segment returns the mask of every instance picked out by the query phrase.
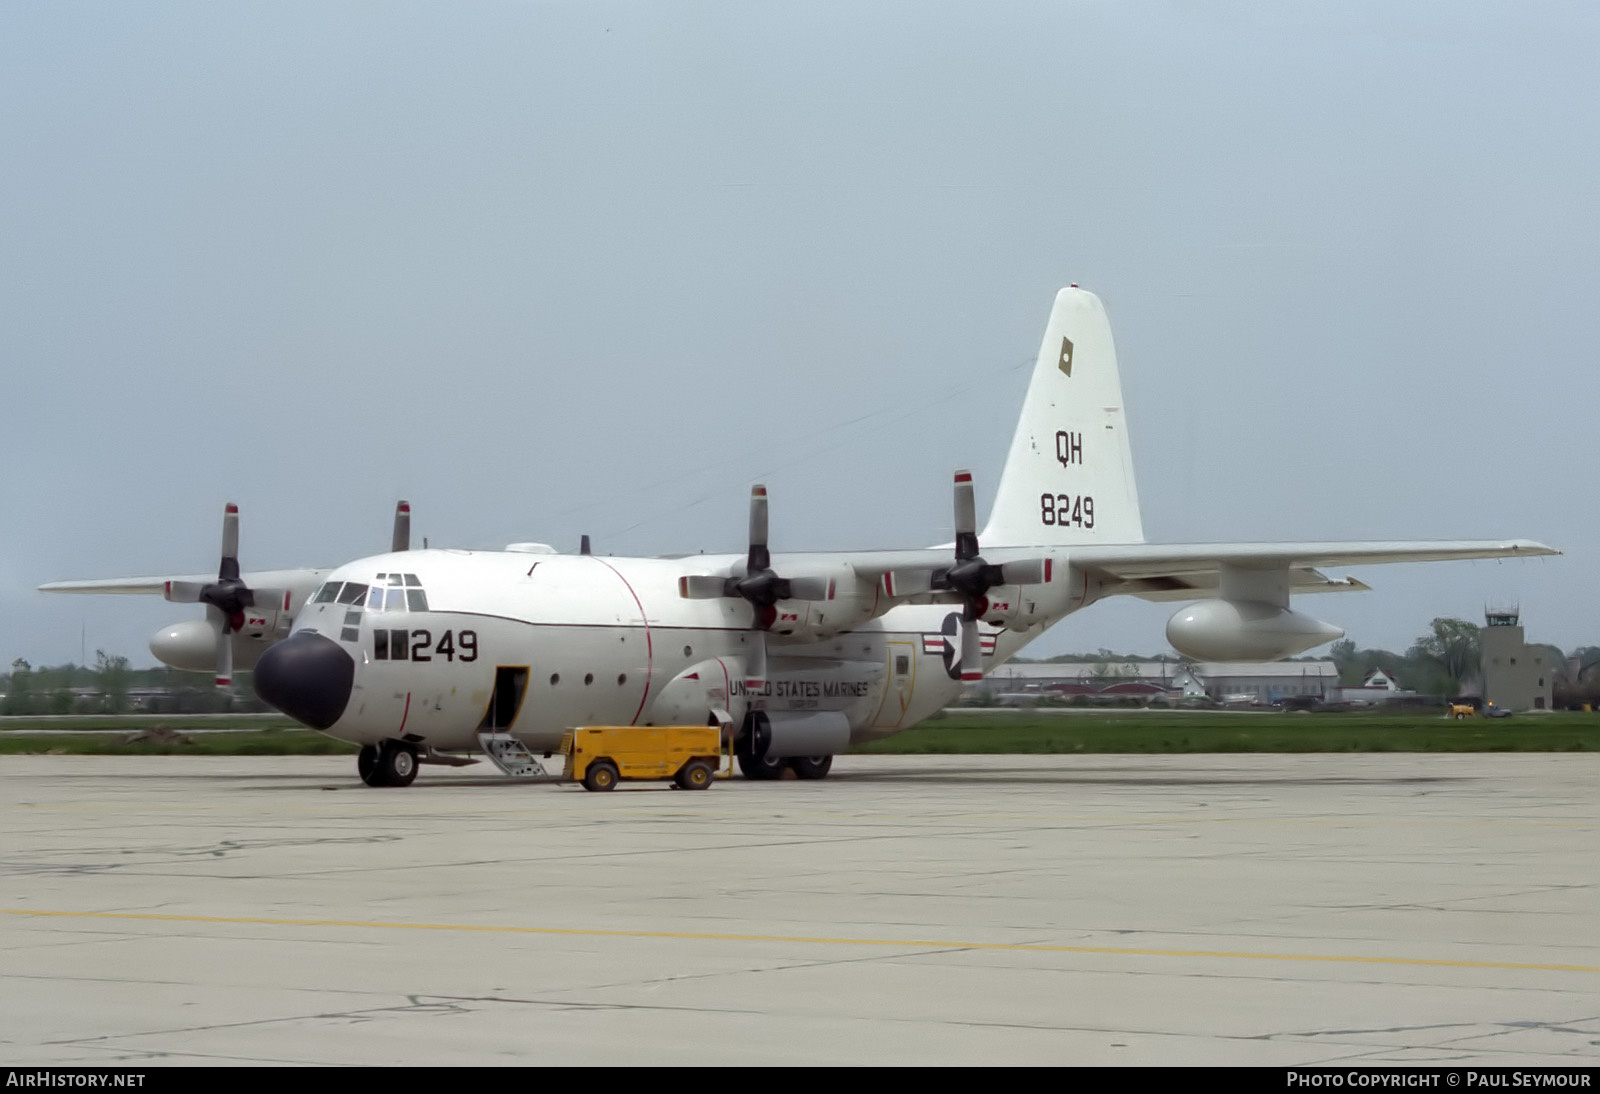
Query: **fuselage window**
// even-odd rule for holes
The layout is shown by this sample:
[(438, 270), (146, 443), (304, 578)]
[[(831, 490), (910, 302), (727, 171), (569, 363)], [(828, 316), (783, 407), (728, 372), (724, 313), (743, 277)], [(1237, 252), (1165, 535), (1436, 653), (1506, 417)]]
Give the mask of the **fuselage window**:
[(314, 603), (326, 603), (333, 602), (339, 594), (343, 583), (339, 582), (327, 582), (319, 589), (314, 598)]
[(368, 585), (351, 582), (344, 585), (337, 598), (338, 603), (345, 604), (357, 604), (365, 600), (368, 590)]

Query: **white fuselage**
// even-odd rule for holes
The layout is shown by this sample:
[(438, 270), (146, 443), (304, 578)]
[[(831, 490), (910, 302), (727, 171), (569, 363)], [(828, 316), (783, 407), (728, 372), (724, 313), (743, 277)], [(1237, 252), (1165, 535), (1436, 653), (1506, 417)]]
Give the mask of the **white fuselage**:
[[(357, 664), (351, 698), (329, 734), (365, 745), (400, 737), (443, 750), (476, 748), (500, 667), (527, 668), (527, 686), (509, 730), (534, 750), (554, 749), (566, 729), (580, 725), (662, 724), (655, 704), (672, 681), (697, 663), (723, 658), (729, 708), (749, 703), (768, 711), (840, 710), (849, 718), (852, 742), (884, 736), (909, 727), (945, 706), (960, 690), (940, 628), (955, 609), (946, 604), (899, 604), (847, 631), (823, 639), (772, 641), (768, 682), (759, 694), (746, 696), (737, 666), (753, 638), (750, 606), (738, 599), (690, 600), (679, 595), (679, 576), (728, 569), (737, 556), (655, 559), (432, 549), (377, 556), (339, 567), (328, 581), (383, 586), (379, 575), (412, 574), (428, 606), (390, 594), (384, 607), (333, 602), (306, 604), (293, 631), (313, 630), (340, 643)], [(1031, 636), (985, 627), (985, 667), (1011, 657)]]

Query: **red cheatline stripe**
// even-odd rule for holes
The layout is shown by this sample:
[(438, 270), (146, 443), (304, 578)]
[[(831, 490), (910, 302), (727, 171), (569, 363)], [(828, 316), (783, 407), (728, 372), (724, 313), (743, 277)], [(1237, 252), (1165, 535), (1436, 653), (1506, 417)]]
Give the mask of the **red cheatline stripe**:
[(653, 667), (653, 638), (647, 615), (638, 595), (627, 580), (614, 566), (602, 559), (597, 559), (619, 578), (632, 596), (639, 611), (641, 624), (644, 630), (647, 646), (647, 665), (645, 673), (645, 686), (639, 705), (630, 724), (637, 724), (639, 717), (642, 713), (651, 690)]
[(1052, 579), (1053, 563), (1053, 559), (1047, 557), (1045, 560), (1044, 575), (1044, 581), (1048, 584)]

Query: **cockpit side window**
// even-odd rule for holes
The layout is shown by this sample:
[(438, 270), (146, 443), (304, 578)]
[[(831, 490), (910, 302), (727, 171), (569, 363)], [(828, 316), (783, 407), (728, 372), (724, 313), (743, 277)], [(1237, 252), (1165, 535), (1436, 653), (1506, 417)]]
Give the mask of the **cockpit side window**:
[(334, 601), (342, 588), (343, 582), (327, 582), (315, 593), (314, 603), (329, 603)]
[(350, 582), (345, 584), (342, 590), (337, 597), (337, 602), (341, 604), (359, 604), (365, 599), (368, 591), (368, 585)]
[(385, 591), (384, 611), (393, 612), (406, 611), (406, 590), (397, 588), (390, 588)]
[(414, 612), (425, 612), (429, 610), (425, 592), (420, 588), (408, 588), (404, 590), (407, 597), (410, 610)]

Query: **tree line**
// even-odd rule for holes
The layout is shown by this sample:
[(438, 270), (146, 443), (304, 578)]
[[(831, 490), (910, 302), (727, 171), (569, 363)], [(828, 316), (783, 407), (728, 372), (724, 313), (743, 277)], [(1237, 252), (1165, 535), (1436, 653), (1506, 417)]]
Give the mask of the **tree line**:
[(45, 715), (121, 714), (136, 711), (173, 714), (199, 714), (264, 711), (268, 709), (256, 698), (248, 672), (236, 673), (233, 691), (218, 690), (207, 675), (166, 668), (131, 669), (127, 658), (97, 650), (94, 665), (69, 664), (35, 667), (22, 657), (12, 661), (9, 673), (0, 674), (0, 688), (4, 693), (0, 713), (8, 716)]

